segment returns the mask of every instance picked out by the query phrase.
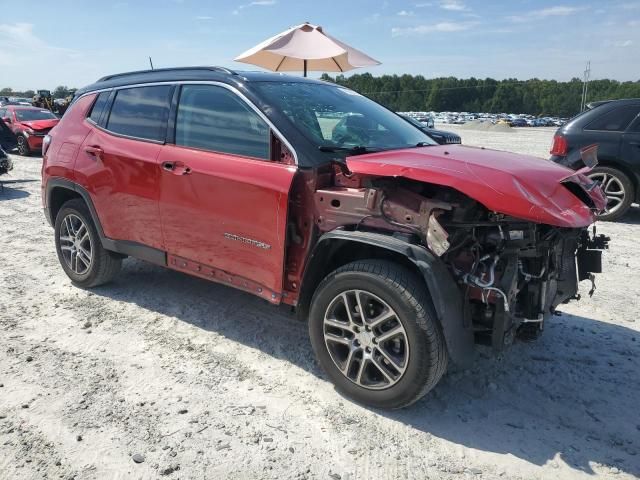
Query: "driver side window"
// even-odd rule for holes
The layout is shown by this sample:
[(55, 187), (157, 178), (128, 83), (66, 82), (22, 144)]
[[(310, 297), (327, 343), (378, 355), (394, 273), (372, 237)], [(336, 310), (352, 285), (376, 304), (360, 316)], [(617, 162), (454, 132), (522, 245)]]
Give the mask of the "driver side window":
[(211, 85), (184, 85), (181, 91), (177, 114), (175, 144), (183, 146), (267, 160), (269, 159), (270, 135), (270, 128), (259, 115), (234, 93), (225, 88)]

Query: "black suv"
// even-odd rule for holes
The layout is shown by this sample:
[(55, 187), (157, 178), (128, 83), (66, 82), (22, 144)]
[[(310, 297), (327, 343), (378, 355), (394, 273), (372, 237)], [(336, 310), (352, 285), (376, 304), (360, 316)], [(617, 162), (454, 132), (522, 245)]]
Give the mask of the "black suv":
[(594, 144), (598, 144), (598, 166), (587, 175), (591, 178), (600, 181), (608, 198), (607, 210), (598, 217), (603, 220), (616, 220), (624, 215), (632, 203), (640, 201), (640, 98), (595, 102), (588, 105), (589, 109), (573, 118), (556, 132), (551, 151), (551, 160), (574, 169), (578, 169), (584, 166), (581, 160), (579, 151), (583, 147)]

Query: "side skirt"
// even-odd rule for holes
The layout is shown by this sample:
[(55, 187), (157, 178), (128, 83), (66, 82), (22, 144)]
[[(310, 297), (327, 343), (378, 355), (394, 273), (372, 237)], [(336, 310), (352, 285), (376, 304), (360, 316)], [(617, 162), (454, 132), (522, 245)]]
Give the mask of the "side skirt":
[(223, 270), (208, 266), (173, 255), (167, 253), (167, 266), (172, 269), (186, 273), (212, 281), (223, 284), (251, 293), (268, 301), (274, 304), (280, 304), (282, 300), (282, 295), (270, 290), (255, 282), (240, 276), (229, 273)]

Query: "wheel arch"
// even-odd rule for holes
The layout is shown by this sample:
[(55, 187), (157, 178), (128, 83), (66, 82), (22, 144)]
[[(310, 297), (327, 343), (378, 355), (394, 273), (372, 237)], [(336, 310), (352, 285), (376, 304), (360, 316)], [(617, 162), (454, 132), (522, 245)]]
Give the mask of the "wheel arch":
[(95, 209), (89, 193), (81, 186), (69, 180), (62, 178), (52, 178), (47, 181), (46, 188), (46, 202), (45, 215), (50, 224), (54, 225), (58, 213), (63, 204), (67, 201), (73, 198), (81, 198), (87, 206), (100, 236), (101, 240), (105, 238), (101, 223)]
[[(142, 260), (162, 266), (166, 266), (166, 254), (164, 251), (142, 244), (125, 240), (115, 240), (107, 237), (104, 232), (101, 222), (89, 193), (86, 189), (76, 183), (64, 178), (52, 178), (47, 181), (45, 192), (46, 198), (45, 215), (51, 226), (55, 225), (56, 216), (59, 210), (68, 199), (75, 198), (81, 198), (86, 204), (100, 238), (101, 244), (106, 250), (126, 256), (132, 256)], [(52, 210), (53, 205), (57, 205), (57, 210)]]
[(307, 262), (301, 288), (297, 311), (299, 317), (306, 320), (314, 292), (321, 281), (328, 273), (352, 261), (372, 258), (389, 260), (402, 265), (417, 274), (424, 283), (432, 310), (441, 325), (450, 358), (455, 363), (462, 366), (469, 366), (473, 358), (474, 339), (471, 321), (460, 290), (443, 262), (422, 247), (392, 236), (379, 233), (337, 230), (323, 234), (316, 244)]
[(619, 171), (623, 173), (628, 177), (632, 184), (634, 191), (634, 201), (640, 201), (640, 179), (637, 173), (636, 173), (630, 168), (626, 165), (620, 162), (616, 161), (612, 161), (607, 159), (603, 160), (598, 159), (598, 166), (611, 168)]

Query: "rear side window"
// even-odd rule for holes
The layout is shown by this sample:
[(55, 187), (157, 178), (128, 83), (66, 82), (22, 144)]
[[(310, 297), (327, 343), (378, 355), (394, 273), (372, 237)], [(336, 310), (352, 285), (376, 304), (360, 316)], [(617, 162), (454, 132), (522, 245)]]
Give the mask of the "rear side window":
[(628, 105), (624, 106), (618, 107), (605, 113), (585, 126), (584, 130), (617, 131), (625, 131), (630, 124), (640, 112), (640, 105)]
[(263, 159), (269, 159), (269, 127), (260, 116), (235, 94), (224, 88), (208, 85), (184, 85), (181, 92), (176, 121), (176, 145), (178, 145)]
[(94, 123), (98, 124), (103, 111), (108, 99), (110, 92), (101, 92), (98, 96), (93, 106), (89, 117)]
[(113, 132), (133, 137), (158, 141), (165, 141), (166, 129), (172, 86), (157, 86), (132, 88), (119, 90), (113, 103), (106, 128)]

